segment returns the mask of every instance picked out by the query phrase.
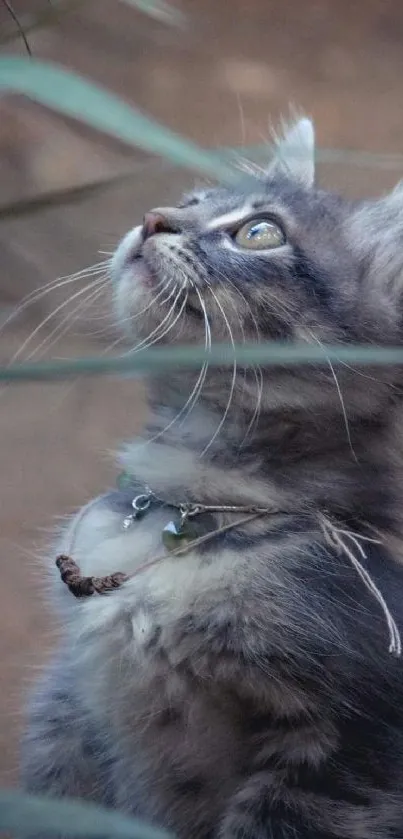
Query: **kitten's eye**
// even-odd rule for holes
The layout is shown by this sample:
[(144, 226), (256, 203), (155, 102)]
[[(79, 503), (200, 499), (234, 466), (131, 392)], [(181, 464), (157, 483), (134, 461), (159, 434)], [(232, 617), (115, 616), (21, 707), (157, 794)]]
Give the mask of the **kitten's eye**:
[(285, 237), (283, 232), (280, 227), (271, 221), (259, 219), (252, 219), (243, 225), (236, 233), (234, 237), (237, 244), (241, 247), (256, 250), (260, 250), (277, 248), (285, 244)]

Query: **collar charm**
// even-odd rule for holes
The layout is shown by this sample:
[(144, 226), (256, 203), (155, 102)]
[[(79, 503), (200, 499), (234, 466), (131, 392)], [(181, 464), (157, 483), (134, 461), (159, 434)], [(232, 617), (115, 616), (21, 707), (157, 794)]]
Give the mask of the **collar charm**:
[(126, 530), (130, 528), (134, 521), (143, 517), (150, 507), (153, 499), (153, 493), (147, 489), (145, 493), (138, 495), (131, 500), (131, 505), (133, 512), (126, 516), (123, 521), (123, 529)]
[(162, 542), (168, 551), (173, 551), (182, 545), (185, 547), (188, 543), (193, 542), (197, 537), (197, 533), (189, 521), (192, 515), (198, 514), (192, 511), (192, 505), (181, 505), (179, 509), (180, 516), (168, 522), (164, 527), (162, 533)]

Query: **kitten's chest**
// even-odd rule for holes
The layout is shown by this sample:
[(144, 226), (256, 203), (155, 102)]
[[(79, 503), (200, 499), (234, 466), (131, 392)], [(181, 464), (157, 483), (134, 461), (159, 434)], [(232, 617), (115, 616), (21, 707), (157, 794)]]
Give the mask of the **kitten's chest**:
[(228, 598), (228, 591), (236, 578), (239, 559), (229, 550), (217, 547), (201, 553), (191, 549), (176, 558), (164, 546), (162, 535), (165, 526), (172, 516), (170, 512), (157, 510), (134, 521), (128, 529), (124, 527), (125, 511), (116, 511), (104, 506), (94, 508), (83, 520), (76, 533), (74, 556), (85, 576), (101, 576), (120, 571), (128, 575), (129, 579), (122, 587), (106, 595), (94, 595), (86, 601), (78, 603), (72, 626), (79, 657), (94, 670), (94, 684), (102, 679), (118, 685), (135, 661), (138, 676), (142, 670), (144, 682), (151, 678), (153, 670), (163, 668), (160, 643), (164, 642), (164, 653), (169, 653), (170, 638), (174, 638), (176, 625), (190, 614), (207, 608), (213, 597), (215, 603)]

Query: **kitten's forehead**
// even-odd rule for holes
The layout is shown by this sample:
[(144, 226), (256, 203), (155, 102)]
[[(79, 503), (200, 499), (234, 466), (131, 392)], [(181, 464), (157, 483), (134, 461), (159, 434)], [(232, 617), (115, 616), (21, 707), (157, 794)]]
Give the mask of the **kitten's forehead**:
[(203, 220), (209, 227), (214, 228), (215, 224), (231, 224), (242, 218), (249, 213), (279, 202), (279, 195), (269, 189), (267, 184), (257, 181), (254, 190), (250, 191), (222, 188), (194, 190), (184, 196), (179, 206)]
[(284, 177), (260, 179), (256, 178), (256, 183), (250, 188), (225, 188), (221, 187), (195, 190), (184, 197), (180, 206), (200, 223), (212, 229), (216, 226), (234, 223), (253, 212), (268, 211), (299, 222), (321, 225), (331, 218), (334, 223), (349, 213), (348, 203), (339, 196), (313, 187), (306, 188), (292, 179)]
[(180, 207), (192, 209), (195, 208), (199, 212), (210, 216), (232, 212), (241, 206), (248, 199), (247, 195), (237, 191), (224, 188), (212, 188), (210, 189), (195, 190), (185, 195), (180, 203)]

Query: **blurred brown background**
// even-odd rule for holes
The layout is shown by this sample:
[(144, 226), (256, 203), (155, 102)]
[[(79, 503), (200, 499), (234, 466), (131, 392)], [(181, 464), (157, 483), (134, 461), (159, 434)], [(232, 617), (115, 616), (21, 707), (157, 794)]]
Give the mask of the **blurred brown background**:
[[(120, 0), (87, 0), (63, 5), (71, 7), (53, 24), (27, 33), (35, 57), (52, 60), (80, 72), (117, 93), (173, 129), (207, 146), (260, 143), (268, 137), (269, 118), (273, 124), (291, 103), (315, 117), (319, 146), (393, 155), (403, 153), (403, 110), (401, 98), (403, 71), (403, 5), (393, 0), (181, 0), (175, 2), (188, 19), (186, 31), (161, 24)], [(142, 153), (138, 153), (16, 96), (0, 99), (0, 322), (13, 312), (16, 316), (0, 331), (0, 360), (40, 358), (44, 352), (59, 357), (103, 350), (114, 337), (105, 320), (105, 301), (98, 301), (95, 314), (79, 295), (69, 306), (63, 304), (85, 285), (86, 279), (61, 287), (18, 312), (22, 298), (43, 284), (100, 261), (99, 251), (111, 251), (119, 237), (152, 205), (165, 203), (194, 182), (194, 178)], [(140, 387), (128, 381), (91, 380), (53, 385), (27, 385), (0, 390), (0, 540), (1, 562), (0, 607), (0, 783), (15, 782), (16, 750), (26, 689), (52, 644), (52, 623), (42, 591), (41, 550), (55, 521), (114, 480), (114, 465), (109, 453), (119, 440), (138, 430), (145, 412)], [(403, 162), (363, 158), (319, 165), (321, 183), (355, 195), (374, 194), (391, 187), (403, 174)], [(94, 194), (45, 207), (20, 208), (23, 201), (127, 172), (126, 179)], [(14, 24), (0, 0), (0, 54), (23, 53), (21, 40), (7, 41)], [(24, 25), (32, 15), (51, 12), (50, 0), (14, 0), (13, 7)], [(26, 340), (46, 317), (44, 326)]]

